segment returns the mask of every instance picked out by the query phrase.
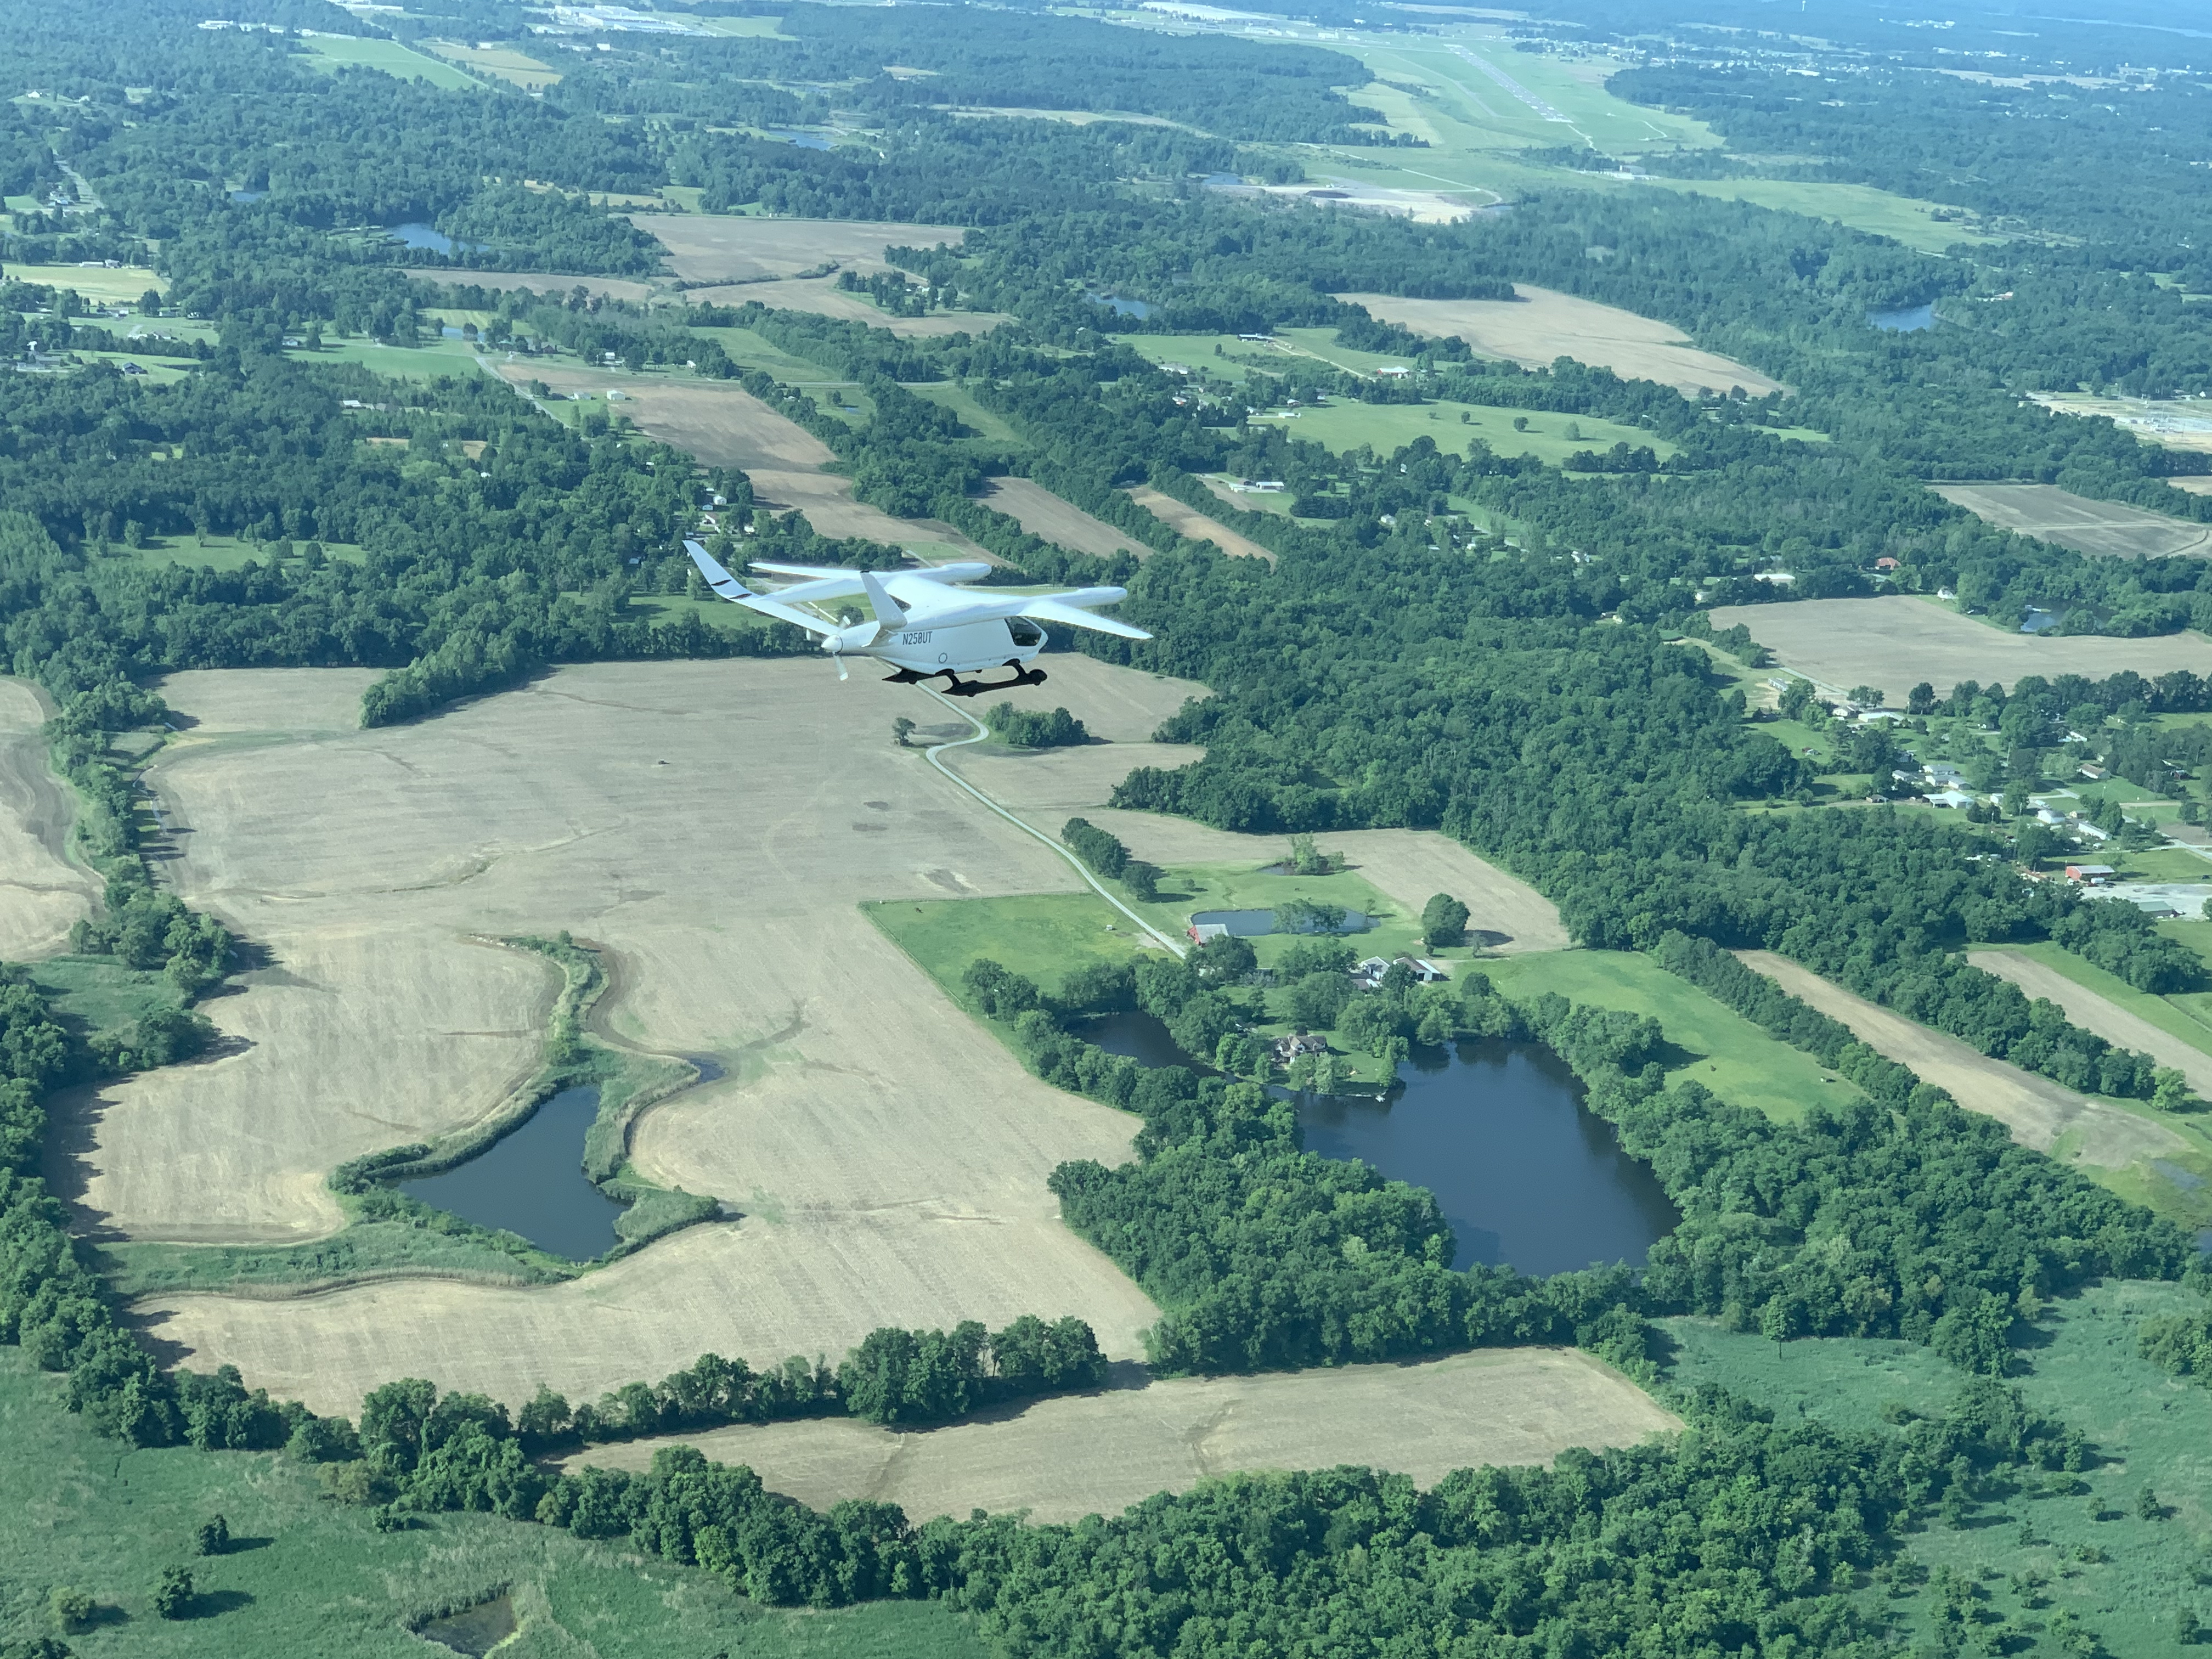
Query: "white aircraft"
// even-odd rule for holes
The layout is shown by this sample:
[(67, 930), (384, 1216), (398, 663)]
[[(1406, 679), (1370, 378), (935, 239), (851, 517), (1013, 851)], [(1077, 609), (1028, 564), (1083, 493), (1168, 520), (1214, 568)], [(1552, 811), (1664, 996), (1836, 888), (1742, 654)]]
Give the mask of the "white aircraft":
[[(683, 544), (710, 588), (722, 598), (821, 636), (821, 648), (836, 659), (840, 680), (847, 678), (846, 657), (876, 658), (894, 666), (890, 682), (911, 684), (943, 676), (947, 696), (964, 696), (1045, 682), (1046, 672), (1027, 666), (1048, 641), (1041, 622), (1085, 628), (1137, 641), (1152, 637), (1146, 631), (1091, 611), (1126, 598), (1123, 587), (1101, 586), (1042, 595), (988, 595), (960, 587), (985, 575), (993, 567), (975, 562), (879, 573), (754, 562), (750, 568), (804, 580), (767, 594), (750, 591), (693, 539)], [(802, 604), (866, 596), (878, 620), (843, 627), (800, 607)], [(1001, 666), (1015, 669), (1013, 678), (987, 684), (958, 677)]]

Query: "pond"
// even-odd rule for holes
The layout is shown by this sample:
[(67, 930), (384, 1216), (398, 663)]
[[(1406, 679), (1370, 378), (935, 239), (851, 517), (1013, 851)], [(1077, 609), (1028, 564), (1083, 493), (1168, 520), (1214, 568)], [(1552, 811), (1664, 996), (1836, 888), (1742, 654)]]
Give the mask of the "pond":
[(1875, 328), (1887, 331), (1920, 331), (1934, 329), (1936, 321), (1933, 301), (1915, 307), (1868, 313), (1868, 321)]
[(234, 202), (249, 204), (264, 199), (267, 194), (266, 191), (246, 189), (231, 189), (228, 193), (228, 198)]
[(830, 151), (835, 147), (830, 137), (815, 133), (777, 129), (763, 129), (764, 137), (813, 150)]
[(1399, 1071), (1400, 1083), (1383, 1098), (1302, 1097), (1297, 1103), (1307, 1150), (1330, 1158), (1364, 1160), (1384, 1175), (1431, 1190), (1457, 1238), (1454, 1267), (1505, 1263), (1525, 1273), (1542, 1275), (1623, 1260), (1641, 1266), (1651, 1244), (1671, 1230), (1680, 1218), (1650, 1169), (1622, 1151), (1612, 1127), (1583, 1108), (1582, 1086), (1563, 1060), (1540, 1044), (1483, 1040), (1420, 1051)]
[(425, 249), (442, 254), (475, 251), (485, 245), (471, 243), (458, 243), (430, 224), (416, 222), (387, 227), (386, 234), (410, 249)]
[(510, 1595), (503, 1595), (461, 1612), (428, 1621), (416, 1632), (425, 1639), (474, 1659), (480, 1659), (514, 1633), (518, 1625)]
[(1165, 1024), (1152, 1014), (1133, 1009), (1101, 1015), (1075, 1024), (1074, 1034), (1113, 1054), (1132, 1059), (1148, 1067), (1181, 1066), (1203, 1073), (1212, 1073), (1212, 1067), (1193, 1058), (1176, 1044)]
[[(1271, 909), (1210, 910), (1194, 913), (1189, 921), (1196, 927), (1220, 926), (1230, 936), (1243, 938), (1264, 937), (1277, 932), (1278, 910)], [(1373, 919), (1363, 913), (1346, 909), (1340, 924), (1330, 931), (1340, 933), (1367, 932), (1373, 925)], [(1324, 932), (1317, 919), (1309, 918), (1283, 931), (1304, 933)]]
[(1151, 315), (1154, 308), (1149, 302), (1109, 295), (1090, 293), (1086, 296), (1096, 303), (1106, 306), (1119, 314), (1144, 319)]
[(441, 1174), (399, 1183), (400, 1192), (477, 1224), (515, 1232), (546, 1251), (579, 1261), (597, 1258), (619, 1241), (613, 1224), (624, 1208), (586, 1179), (581, 1165), (585, 1135), (597, 1116), (600, 1092), (595, 1086), (563, 1090), (542, 1104), (524, 1124), (502, 1137), (486, 1151)]

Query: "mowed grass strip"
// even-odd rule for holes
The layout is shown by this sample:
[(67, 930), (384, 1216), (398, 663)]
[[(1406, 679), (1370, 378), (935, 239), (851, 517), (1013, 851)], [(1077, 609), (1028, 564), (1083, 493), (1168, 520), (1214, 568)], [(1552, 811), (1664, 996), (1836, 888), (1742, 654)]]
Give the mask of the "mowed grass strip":
[[(98, 1607), (92, 1627), (66, 1638), (79, 1659), (171, 1659), (220, 1653), (228, 1659), (416, 1659), (437, 1651), (408, 1628), (428, 1616), (509, 1591), (522, 1629), (507, 1651), (628, 1659), (692, 1659), (720, 1650), (770, 1659), (984, 1659), (988, 1650), (961, 1617), (939, 1602), (883, 1601), (833, 1612), (768, 1610), (740, 1599), (713, 1577), (546, 1527), (469, 1513), (414, 1518), (405, 1531), (377, 1532), (368, 1510), (330, 1501), (310, 1468), (274, 1454), (135, 1449), (100, 1437), (62, 1405), (63, 1379), (35, 1371), (17, 1348), (0, 1353), (0, 1645), (53, 1635), (47, 1600), (58, 1586), (87, 1591)], [(190, 1566), (198, 1596), (191, 1618), (158, 1618), (151, 1601), (164, 1568)], [(220, 1557), (195, 1554), (194, 1531), (217, 1513), (225, 1517), (234, 1545)]]
[(1695, 1080), (1724, 1100), (1758, 1110), (1776, 1121), (1796, 1121), (1814, 1105), (1841, 1107), (1864, 1099), (1856, 1087), (1824, 1069), (1816, 1059), (1773, 1036), (1643, 953), (1579, 950), (1483, 960), (1475, 965), (1510, 997), (1524, 1001), (1553, 992), (1573, 1001), (1657, 1018), (1672, 1048), (1669, 1080)]

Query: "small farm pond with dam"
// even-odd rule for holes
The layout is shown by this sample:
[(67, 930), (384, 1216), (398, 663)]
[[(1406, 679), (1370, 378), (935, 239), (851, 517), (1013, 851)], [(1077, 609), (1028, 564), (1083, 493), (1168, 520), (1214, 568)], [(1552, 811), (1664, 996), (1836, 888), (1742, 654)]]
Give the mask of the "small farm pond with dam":
[(528, 1121), (483, 1152), (442, 1173), (398, 1184), (400, 1192), (480, 1225), (516, 1233), (551, 1254), (579, 1261), (597, 1258), (619, 1241), (613, 1224), (624, 1208), (586, 1179), (582, 1166), (585, 1136), (597, 1115), (600, 1093), (595, 1086), (563, 1090), (539, 1106)]
[[(1454, 1267), (1505, 1263), (1525, 1273), (1541, 1275), (1620, 1261), (1641, 1266), (1651, 1244), (1671, 1230), (1680, 1218), (1650, 1168), (1621, 1150), (1613, 1127), (1583, 1106), (1581, 1086), (1564, 1060), (1541, 1044), (1486, 1040), (1416, 1050), (1387, 1097), (1297, 1097), (1306, 1149), (1324, 1157), (1366, 1161), (1384, 1175), (1432, 1191), (1457, 1240)], [(1156, 1018), (1133, 1011), (1105, 1016), (1079, 1028), (1088, 1041), (1149, 1066), (1196, 1067)]]

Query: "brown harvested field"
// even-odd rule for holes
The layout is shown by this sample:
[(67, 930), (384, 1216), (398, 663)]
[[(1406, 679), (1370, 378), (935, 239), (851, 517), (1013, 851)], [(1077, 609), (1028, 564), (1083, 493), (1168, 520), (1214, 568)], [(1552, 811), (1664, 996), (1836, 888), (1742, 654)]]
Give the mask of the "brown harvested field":
[(846, 1498), (898, 1504), (913, 1522), (940, 1515), (1025, 1510), (1038, 1522), (1067, 1522), (1091, 1514), (1113, 1515), (1158, 1492), (1181, 1492), (1227, 1473), (1371, 1466), (1404, 1473), (1429, 1487), (1455, 1468), (1546, 1463), (1565, 1448), (1629, 1446), (1683, 1425), (1621, 1375), (1572, 1349), (1486, 1351), (1406, 1365), (1362, 1365), (1285, 1375), (1156, 1381), (1144, 1386), (1042, 1401), (1010, 1417), (905, 1434), (846, 1419), (738, 1427), (678, 1439), (594, 1449), (569, 1462), (641, 1469), (661, 1444), (693, 1443), (714, 1461), (752, 1468), (766, 1486), (823, 1510)]
[(1014, 476), (990, 478), (988, 493), (981, 498), (984, 505), (1014, 518), (1024, 530), (1069, 550), (1108, 558), (1124, 550), (1141, 558), (1151, 550), (1139, 539), (1079, 508), (1031, 480)]
[(1950, 484), (1932, 486), (1936, 494), (1988, 522), (2093, 556), (2212, 556), (2212, 528), (2137, 508), (2081, 497), (2048, 484)]
[(851, 480), (823, 470), (836, 456), (821, 441), (732, 381), (681, 379), (526, 362), (496, 364), (499, 375), (520, 387), (538, 380), (558, 393), (622, 392), (624, 401), (615, 407), (649, 435), (684, 451), (705, 465), (738, 467), (749, 476), (760, 504), (773, 510), (799, 509), (823, 536), (864, 538), (892, 544), (921, 541), (951, 544), (972, 556), (990, 556), (946, 525), (901, 520), (854, 498)]
[(1008, 314), (994, 313), (933, 313), (920, 318), (901, 318), (886, 313), (859, 295), (841, 290), (829, 279), (781, 279), (690, 289), (684, 296), (689, 302), (735, 307), (754, 301), (770, 308), (796, 311), (863, 323), (902, 337), (940, 337), (963, 332), (979, 336), (1012, 319)]
[(500, 293), (526, 289), (541, 295), (567, 296), (576, 286), (582, 286), (592, 295), (643, 304), (653, 297), (653, 286), (644, 282), (592, 276), (574, 276), (552, 273), (522, 273), (400, 267), (412, 275), (445, 284), (477, 286)]
[(1787, 958), (1765, 951), (1737, 951), (1746, 964), (1777, 981), (1784, 989), (1850, 1028), (1861, 1041), (1950, 1094), (1961, 1107), (1996, 1118), (2008, 1127), (2016, 1143), (2094, 1169), (2118, 1170), (2188, 1148), (2175, 1132), (2112, 1105), (2085, 1097), (2047, 1079), (1981, 1054), (1963, 1042), (1856, 996)]
[(2012, 982), (2032, 999), (2046, 999), (2063, 1008), (2069, 1021), (2122, 1048), (2149, 1054), (2160, 1065), (2180, 1070), (2200, 1097), (2212, 1097), (2212, 1056), (2043, 963), (2017, 951), (1999, 949), (1969, 951), (1969, 963)]
[[(103, 1189), (138, 1195), (111, 1227), (167, 1232), (221, 1193), (238, 1237), (310, 1224), (308, 1182), (358, 1146), (410, 1140), (416, 1095), (463, 1121), (486, 1109), (501, 1082), (470, 1059), (524, 1021), (499, 972), (532, 960), (465, 941), (568, 927), (611, 953), (622, 987), (605, 1012), (613, 1034), (643, 1048), (716, 1058), (726, 1074), (652, 1109), (635, 1131), (633, 1159), (649, 1176), (733, 1202), (740, 1218), (692, 1229), (574, 1283), (530, 1290), (440, 1281), (372, 1284), (289, 1302), (185, 1295), (141, 1306), (154, 1337), (325, 1410), (352, 1411), (365, 1388), (404, 1374), (520, 1401), (542, 1381), (577, 1397), (668, 1371), (707, 1349), (768, 1363), (790, 1353), (839, 1355), (876, 1326), (1079, 1314), (1114, 1356), (1131, 1356), (1157, 1310), (1115, 1267), (1060, 1225), (1045, 1177), (1066, 1158), (1126, 1159), (1135, 1120), (1036, 1081), (860, 914), (860, 900), (1073, 890), (1068, 867), (886, 740), (891, 718), (927, 708), (909, 692), (807, 660), (575, 666), (416, 726), (362, 732), (338, 724), (367, 677), (333, 670), (176, 675), (164, 695), (203, 723), (160, 759), (151, 779), (187, 834), (173, 871), (179, 892), (275, 950), (276, 974), (214, 1006), (227, 1029), (249, 1028), (258, 1046), (207, 1067), (173, 1068), (129, 1081), (87, 1164)], [(230, 1072), (228, 1104), (202, 1078)]]
[(1723, 631), (1741, 623), (1783, 665), (1839, 692), (1863, 683), (1881, 689), (1892, 700), (1901, 700), (1911, 685), (1928, 680), (1940, 698), (1960, 678), (2012, 684), (2021, 675), (2079, 673), (2099, 679), (2128, 668), (2149, 677), (2182, 668), (2212, 674), (2212, 640), (2196, 633), (2131, 639), (2095, 636), (2055, 637), (2021, 635), (1962, 615), (1945, 604), (1905, 595), (1868, 599), (1841, 599), (1722, 607), (1710, 613), (1714, 629)]
[(69, 859), (65, 851), (74, 807), (70, 795), (52, 772), (40, 728), (49, 712), (42, 695), (26, 680), (0, 680), (0, 960), (20, 961), (62, 949), (72, 923), (93, 914), (102, 884), (99, 878)]
[(945, 243), (957, 248), (967, 233), (962, 228), (902, 223), (750, 217), (724, 215), (655, 214), (630, 215), (630, 222), (661, 241), (669, 249), (671, 266), (680, 279), (699, 286), (790, 277), (831, 261), (864, 276), (890, 270), (882, 255), (890, 245), (928, 248)]
[(1514, 301), (1426, 300), (1352, 293), (1336, 297), (1363, 307), (1375, 317), (1432, 337), (1456, 336), (1481, 353), (1531, 368), (1545, 368), (1562, 355), (1593, 367), (1608, 367), (1625, 378), (1650, 380), (1692, 394), (1704, 388), (1723, 392), (1738, 385), (1753, 397), (1786, 389), (1781, 383), (1741, 363), (1697, 348), (1674, 327), (1608, 306), (1534, 286), (1516, 283)]
[[(1209, 697), (1210, 690), (1200, 683), (1117, 666), (1071, 650), (1053, 650), (1041, 660), (1049, 676), (1047, 686), (1010, 689), (1004, 696), (1021, 707), (1045, 709), (1064, 705), (1082, 720), (1092, 737), (1115, 749), (1149, 744), (1158, 726), (1191, 700)], [(1193, 749), (1189, 757), (1194, 760), (1203, 750)]]
[(1273, 566), (1276, 556), (1266, 548), (1172, 497), (1145, 484), (1126, 489), (1132, 499), (1182, 535), (1194, 540), (1210, 540), (1230, 556), (1262, 559)]
[(2191, 495), (2212, 495), (2212, 476), (2171, 477), (2166, 481), (2170, 486)]

